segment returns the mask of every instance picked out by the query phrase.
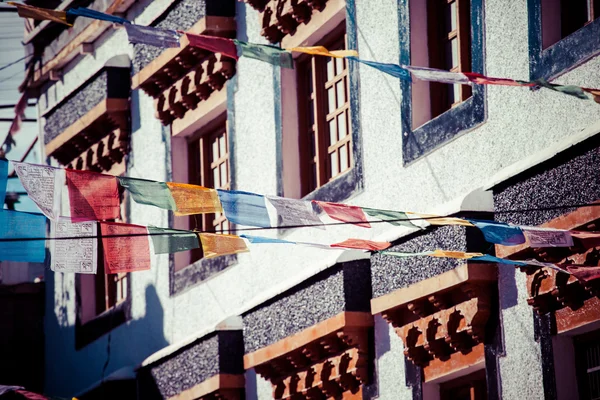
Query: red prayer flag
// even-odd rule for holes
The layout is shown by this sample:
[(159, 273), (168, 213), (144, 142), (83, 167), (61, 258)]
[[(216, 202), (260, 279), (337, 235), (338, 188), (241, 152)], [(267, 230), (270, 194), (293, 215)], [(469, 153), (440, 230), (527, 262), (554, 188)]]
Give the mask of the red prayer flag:
[[(150, 256), (149, 238), (147, 227), (127, 224), (100, 222), (104, 259), (105, 274), (115, 274), (117, 273), (149, 270), (151, 265)], [(120, 237), (105, 237), (103, 236), (124, 235)], [(127, 236), (129, 235), (140, 235), (138, 236)]]
[(336, 248), (346, 248), (364, 250), (378, 251), (386, 249), (392, 245), (388, 242), (378, 242), (366, 240), (356, 239), (347, 239), (345, 241), (331, 245), (331, 247)]
[(568, 272), (574, 276), (579, 280), (588, 281), (600, 278), (600, 266), (589, 266), (581, 265), (563, 264), (559, 264), (558, 267), (564, 269)]
[(532, 83), (516, 81), (516, 80), (505, 78), (501, 78), (489, 77), (478, 73), (470, 72), (463, 72), (463, 74), (467, 76), (470, 81), (479, 84), (497, 85), (512, 86), (534, 86), (534, 84)]
[(120, 199), (116, 177), (87, 171), (81, 171), (65, 169), (70, 202), (71, 220), (75, 222), (94, 220), (98, 221), (103, 220), (117, 219), (120, 215)]
[(371, 227), (362, 208), (343, 204), (318, 201), (313, 201), (316, 203), (327, 213), (327, 215), (333, 219), (344, 222), (356, 223), (355, 225), (367, 228)]
[(237, 48), (234, 41), (232, 39), (187, 33), (186, 34), (191, 46), (201, 48), (216, 53), (220, 53), (236, 60), (239, 58), (237, 54)]

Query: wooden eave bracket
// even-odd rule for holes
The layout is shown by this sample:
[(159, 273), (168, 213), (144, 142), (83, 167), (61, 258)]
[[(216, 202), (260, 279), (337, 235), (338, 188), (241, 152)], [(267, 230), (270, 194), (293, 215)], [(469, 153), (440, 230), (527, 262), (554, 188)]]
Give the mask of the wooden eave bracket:
[(240, 400), (244, 398), (245, 383), (245, 379), (244, 375), (230, 374), (218, 374), (176, 395), (169, 398), (169, 400), (212, 400), (216, 399), (227, 400)]
[(369, 358), (368, 333), (373, 325), (373, 317), (368, 312), (342, 312), (340, 314), (271, 345), (244, 356), (244, 369), (254, 368), (258, 374), (271, 382), (273, 386), (273, 395), (275, 399), (290, 399), (337, 398), (345, 391), (357, 392), (362, 384), (368, 383), (368, 366)]

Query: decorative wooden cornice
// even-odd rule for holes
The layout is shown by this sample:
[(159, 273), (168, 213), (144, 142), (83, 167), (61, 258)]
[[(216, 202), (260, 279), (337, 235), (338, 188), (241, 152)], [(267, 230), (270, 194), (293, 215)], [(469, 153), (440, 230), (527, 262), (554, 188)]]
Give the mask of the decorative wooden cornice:
[(373, 314), (380, 314), (395, 328), (395, 332), (404, 342), (404, 355), (416, 365), (423, 367), (427, 381), (455, 371), (465, 368), (465, 363), (481, 362), (479, 346), (483, 344), (486, 324), (491, 312), (493, 286), (497, 279), (497, 269), (495, 265), (487, 264), (467, 263), (452, 270), (372, 300), (371, 305)]
[[(187, 111), (196, 109), (199, 103), (208, 99), (213, 93), (221, 90), (227, 80), (235, 74), (235, 60), (224, 56), (218, 53), (212, 53), (189, 45), (188, 37), (182, 36), (180, 48), (167, 49), (132, 78), (132, 89), (140, 88), (155, 100), (156, 115), (163, 125), (168, 125), (176, 119), (182, 119)], [(227, 17), (217, 17), (207, 16), (194, 25), (188, 32), (192, 33), (226, 37), (235, 37), (235, 19)]]
[(338, 398), (345, 392), (357, 393), (362, 385), (368, 383), (369, 376), (368, 371), (369, 356), (368, 335), (373, 325), (373, 318), (369, 313), (359, 312), (342, 312), (336, 316), (271, 345), (244, 356), (244, 369), (255, 368), (256, 372), (273, 384), (273, 395), (275, 399), (305, 399)]
[(120, 164), (127, 153), (129, 145), (129, 100), (108, 98), (102, 101), (86, 114), (53, 139), (45, 146), (46, 156), (52, 156), (61, 164), (70, 168), (100, 172), (114, 172), (114, 166)]
[(169, 398), (169, 400), (240, 400), (244, 399), (245, 379), (244, 375), (230, 374), (217, 374), (203, 382), (189, 389)]

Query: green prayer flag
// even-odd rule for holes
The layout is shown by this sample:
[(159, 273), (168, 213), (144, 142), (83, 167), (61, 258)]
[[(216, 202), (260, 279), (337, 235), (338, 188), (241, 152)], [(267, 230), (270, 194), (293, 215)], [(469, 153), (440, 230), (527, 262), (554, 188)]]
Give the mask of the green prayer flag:
[(238, 55), (251, 58), (270, 63), (270, 64), (284, 68), (293, 69), (293, 60), (292, 53), (280, 48), (273, 46), (248, 43), (234, 39), (234, 41), (238, 47)]
[(381, 210), (362, 207), (363, 211), (368, 215), (372, 217), (375, 217), (388, 222), (393, 225), (399, 226), (403, 226), (413, 228), (420, 228), (420, 227), (412, 223), (404, 212), (396, 211)]
[(165, 228), (160, 228), (149, 226), (148, 230), (153, 243), (155, 254), (167, 254), (195, 249), (201, 247), (197, 233)]
[(590, 99), (583, 89), (583, 88), (578, 86), (572, 85), (561, 85), (549, 83), (549, 82), (542, 78), (541, 78), (533, 82), (540, 86), (559, 92), (576, 97), (582, 99), (586, 100)]
[(153, 181), (142, 179), (126, 177), (117, 177), (121, 186), (127, 189), (131, 194), (134, 200), (138, 203), (150, 205), (169, 210), (176, 210), (175, 202), (170, 190), (166, 183)]

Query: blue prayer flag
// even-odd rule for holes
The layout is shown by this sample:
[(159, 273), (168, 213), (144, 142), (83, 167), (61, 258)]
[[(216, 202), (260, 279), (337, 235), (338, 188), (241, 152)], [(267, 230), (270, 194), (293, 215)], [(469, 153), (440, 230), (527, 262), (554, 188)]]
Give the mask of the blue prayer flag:
[(235, 224), (248, 226), (261, 227), (271, 227), (270, 219), (265, 202), (265, 197), (257, 194), (240, 191), (230, 191), (217, 189), (219, 198), (226, 217), (229, 221)]
[(492, 221), (486, 221), (469, 219), (468, 221), (470, 222), (482, 231), (486, 240), (491, 243), (510, 246), (522, 244), (526, 242), (525, 237), (520, 227)]
[(80, 16), (83, 17), (111, 22), (125, 24), (127, 24), (131, 22), (121, 17), (107, 14), (87, 8), (79, 7), (77, 8), (73, 8), (66, 11), (67, 16), (76, 17)]
[(4, 160), (0, 160), (0, 198), (2, 206), (3, 206), (5, 200), (8, 175), (8, 161)]
[(511, 265), (521, 266), (525, 266), (529, 265), (525, 262), (516, 261), (497, 257), (489, 255), (486, 254), (486, 255), (474, 257), (471, 258), (470, 261), (481, 261), (492, 262)]
[(243, 235), (243, 234), (239, 236), (250, 241), (250, 243), (255, 244), (269, 244), (273, 243), (290, 244), (295, 244), (295, 242), (287, 241), (287, 240), (272, 238), (255, 236)]
[[(33, 238), (46, 238), (46, 217), (40, 214), (35, 214), (6, 210), (0, 210), (0, 239)], [(0, 260), (27, 262), (44, 262), (45, 258), (45, 240), (13, 241), (0, 241)]]
[(411, 81), (411, 76), (409, 71), (401, 66), (396, 64), (382, 63), (371, 61), (362, 60), (358, 58), (354, 57), (348, 57), (348, 59), (364, 64), (379, 70), (392, 76), (404, 80)]

